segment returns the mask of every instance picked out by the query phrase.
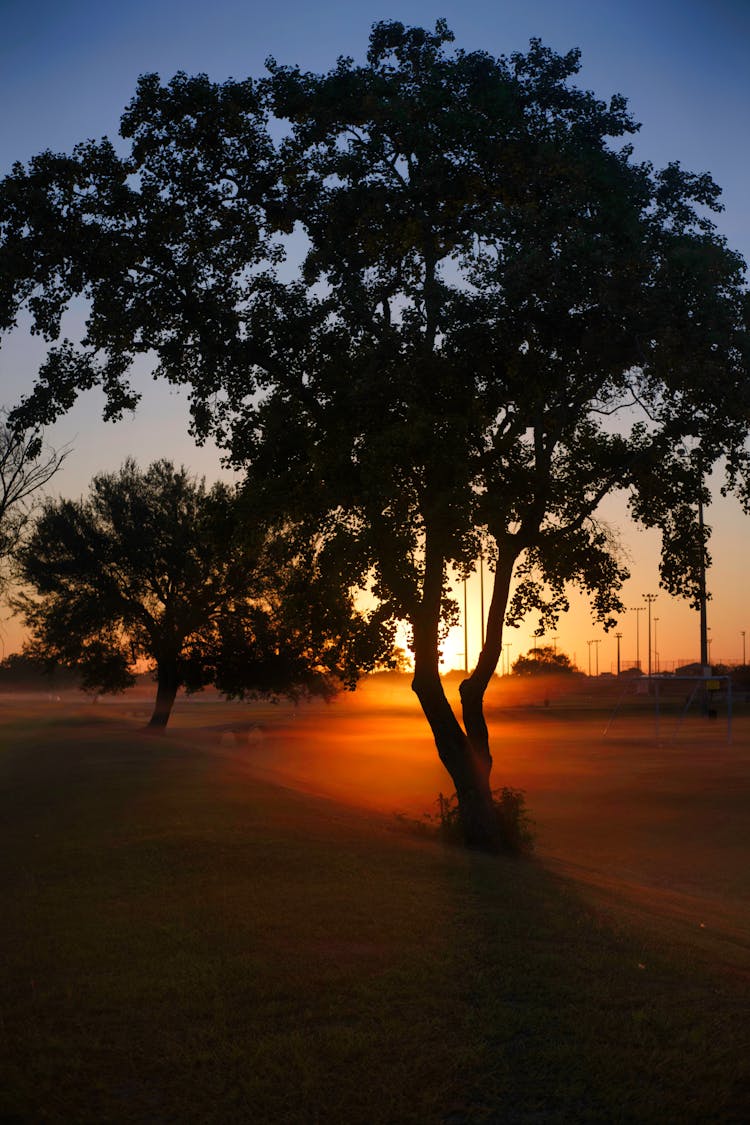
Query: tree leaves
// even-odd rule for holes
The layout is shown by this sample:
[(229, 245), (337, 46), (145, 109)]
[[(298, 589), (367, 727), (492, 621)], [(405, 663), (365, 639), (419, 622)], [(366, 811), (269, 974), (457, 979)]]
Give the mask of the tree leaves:
[(119, 472), (94, 476), (86, 499), (47, 501), (19, 557), (21, 576), (35, 594), (19, 594), (14, 602), (32, 633), (34, 651), (48, 659), (80, 668), (87, 688), (119, 691), (133, 681), (133, 668), (143, 659), (168, 672), (173, 683), (196, 689), (211, 682), (230, 695), (333, 693), (342, 685), (352, 686), (361, 672), (388, 658), (393, 638), (381, 615), (360, 611), (353, 605), (348, 574), (330, 565), (335, 553), (335, 541), (299, 535), (291, 525), (275, 531), (248, 520), (248, 500), (222, 484), (207, 487), (167, 461), (157, 461), (143, 471), (130, 459)]
[[(638, 162), (625, 139), (638, 129), (619, 93), (605, 100), (575, 85), (580, 52), (556, 53), (537, 40), (509, 57), (452, 49), (453, 36), (443, 20), (432, 31), (383, 20), (373, 26), (366, 63), (340, 58), (327, 73), (314, 74), (270, 60), (268, 78), (213, 84), (205, 75), (143, 76), (121, 122), (124, 146), (88, 142), (67, 157), (44, 153), (0, 185), (0, 286), (12, 318), (24, 306), (55, 345), (18, 418), (48, 421), (90, 385), (104, 386), (111, 418), (136, 404), (126, 376), (135, 355), (152, 357), (156, 373), (189, 388), (196, 436), (215, 435), (235, 465), (249, 471), (262, 510), (347, 530), (353, 581), (369, 581), (388, 612), (415, 620), (438, 605), (425, 589), (442, 589), (450, 567), (467, 568), (483, 537), (499, 567), (521, 566), (523, 579), (510, 616), (537, 608), (546, 621), (563, 607), (565, 582), (581, 583), (601, 620), (612, 621), (626, 570), (597, 515), (597, 504), (612, 489), (629, 491), (634, 515), (664, 533), (663, 581), (673, 592), (691, 590), (690, 506), (676, 450), (686, 441), (700, 451), (704, 475), (724, 456), (730, 486), (748, 500), (748, 301), (742, 261), (715, 232), (710, 213), (720, 208), (719, 190), (710, 175)], [(62, 313), (77, 295), (90, 302), (86, 338), (78, 345), (57, 341)], [(286, 262), (277, 234), (294, 232)], [(441, 573), (427, 576), (428, 554)]]

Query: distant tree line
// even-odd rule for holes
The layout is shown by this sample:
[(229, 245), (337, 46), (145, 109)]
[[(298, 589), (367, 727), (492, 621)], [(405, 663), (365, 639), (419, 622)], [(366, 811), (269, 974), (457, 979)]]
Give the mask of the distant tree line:
[(512, 673), (519, 676), (529, 676), (533, 677), (555, 675), (573, 675), (577, 670), (567, 655), (563, 652), (559, 652), (552, 646), (537, 646), (531, 648), (527, 654), (518, 657), (512, 665)]
[(66, 690), (75, 690), (81, 688), (81, 676), (77, 669), (50, 663), (40, 657), (33, 655), (28, 651), (10, 654), (0, 662), (0, 691), (21, 691), (46, 692)]

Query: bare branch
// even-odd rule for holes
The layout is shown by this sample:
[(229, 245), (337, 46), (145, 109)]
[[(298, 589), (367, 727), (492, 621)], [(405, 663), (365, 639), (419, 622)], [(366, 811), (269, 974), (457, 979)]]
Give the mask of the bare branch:
[(0, 558), (8, 555), (17, 545), (36, 503), (37, 495), (59, 470), (71, 451), (69, 446), (60, 451), (45, 446), (40, 430), (19, 430), (8, 423), (8, 411), (0, 407)]

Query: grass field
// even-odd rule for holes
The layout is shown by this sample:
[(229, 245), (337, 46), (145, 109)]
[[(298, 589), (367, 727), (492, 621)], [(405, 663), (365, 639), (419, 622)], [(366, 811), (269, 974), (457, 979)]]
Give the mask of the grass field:
[(750, 723), (739, 718), (731, 748), (716, 726), (697, 721), (675, 742), (656, 743), (648, 715), (628, 715), (603, 739), (603, 714), (593, 709), (497, 712), (492, 724), (498, 782), (524, 787), (537, 825), (537, 857), (530, 861), (495, 860), (451, 850), (407, 830), (394, 811), (418, 815), (447, 784), (407, 694), (383, 695), (368, 687), (352, 699), (297, 710), (182, 702), (164, 739), (143, 734), (138, 704), (0, 703), (0, 866), (3, 890), (0, 1121), (5, 1123), (434, 1122), (746, 1122), (750, 1117)]

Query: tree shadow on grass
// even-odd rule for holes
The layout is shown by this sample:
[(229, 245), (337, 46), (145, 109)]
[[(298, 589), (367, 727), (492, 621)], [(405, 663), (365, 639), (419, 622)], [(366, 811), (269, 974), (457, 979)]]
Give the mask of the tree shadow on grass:
[(595, 902), (584, 887), (547, 869), (539, 860), (496, 860), (479, 856), (465, 857), (466, 883), (452, 888), (461, 905), (468, 1002), (474, 1011), (472, 1025), (482, 1029), (474, 1087), (463, 1105), (457, 1105), (444, 1119), (453, 1122), (590, 1122), (744, 1121), (750, 1108), (748, 1054), (750, 1043), (750, 989), (746, 975), (708, 961), (704, 952), (686, 942), (672, 947), (670, 926), (645, 933), (639, 926)]
[(232, 757), (214, 759), (174, 740), (155, 744), (112, 726), (109, 732), (62, 726), (50, 743), (48, 726), (19, 746), (2, 794), (2, 882), (13, 909), (3, 930), (2, 984), (5, 1046), (0, 1117), (15, 1121), (214, 1122), (405, 1122), (738, 1121), (746, 1119), (748, 990), (744, 982), (728, 981), (682, 950), (677, 955), (598, 914), (575, 885), (535, 860), (493, 859), (403, 836), (387, 818), (261, 782)]

